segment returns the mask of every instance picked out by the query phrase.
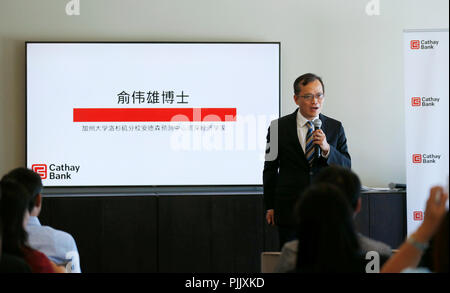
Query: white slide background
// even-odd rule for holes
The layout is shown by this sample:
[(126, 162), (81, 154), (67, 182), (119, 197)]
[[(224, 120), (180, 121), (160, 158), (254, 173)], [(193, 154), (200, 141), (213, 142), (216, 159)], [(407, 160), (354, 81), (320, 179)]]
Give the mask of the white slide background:
[[(45, 186), (166, 186), (189, 185), (261, 185), (266, 132), (271, 120), (279, 116), (280, 75), (279, 70), (279, 43), (27, 43), (27, 165), (30, 169), (34, 164), (47, 164), (47, 179), (43, 180)], [(73, 122), (73, 108), (163, 108), (236, 108), (236, 122)], [(187, 104), (162, 104), (161, 97), (159, 104), (132, 104), (132, 91), (174, 91), (175, 95), (188, 94)], [(70, 179), (50, 179), (50, 167), (61, 166), (80, 166), (78, 173), (69, 171)], [(194, 130), (174, 131), (148, 130), (158, 125), (162, 127), (177, 126), (194, 126)], [(118, 94), (123, 91), (130, 93), (130, 104), (118, 104)], [(201, 125), (211, 128), (201, 132)], [(67, 174), (65, 169), (54, 174)]]

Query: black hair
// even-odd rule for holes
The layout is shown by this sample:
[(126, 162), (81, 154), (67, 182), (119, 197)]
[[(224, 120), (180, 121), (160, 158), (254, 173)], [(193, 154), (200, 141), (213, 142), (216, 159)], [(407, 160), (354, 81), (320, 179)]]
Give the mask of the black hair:
[(23, 226), (23, 222), (28, 205), (28, 193), (25, 188), (18, 182), (8, 178), (3, 178), (0, 182), (0, 187), (2, 195), (0, 207), (0, 215), (3, 231), (2, 248), (2, 252), (7, 253), (21, 257), (23, 257), (22, 248), (26, 246), (28, 235)]
[(321, 77), (318, 76), (312, 73), (306, 73), (297, 78), (294, 82), (293, 86), (294, 90), (294, 94), (297, 95), (300, 93), (300, 84), (304, 86), (305, 86), (309, 83), (314, 81), (317, 80), (321, 83), (323, 91), (324, 94), (325, 92), (325, 90), (323, 82), (321, 78)]
[(359, 177), (352, 171), (350, 169), (335, 165), (324, 168), (313, 178), (313, 183), (320, 183), (320, 182), (333, 184), (339, 188), (343, 191), (345, 196), (349, 202), (353, 210), (355, 210), (357, 206), (358, 201), (361, 196), (361, 183)]
[(297, 272), (364, 272), (361, 255), (359, 253), (359, 246), (351, 215), (351, 209), (342, 191), (334, 185), (325, 183), (312, 185), (305, 190), (295, 208), (296, 216), (298, 221), (297, 230), (298, 243), (297, 264)]
[(28, 209), (30, 213), (31, 213), (36, 203), (37, 195), (41, 193), (43, 188), (42, 181), (40, 175), (33, 171), (29, 169), (23, 167), (19, 167), (9, 172), (5, 177), (16, 181), (20, 183), (25, 187), (28, 192), (29, 201), (28, 205)]

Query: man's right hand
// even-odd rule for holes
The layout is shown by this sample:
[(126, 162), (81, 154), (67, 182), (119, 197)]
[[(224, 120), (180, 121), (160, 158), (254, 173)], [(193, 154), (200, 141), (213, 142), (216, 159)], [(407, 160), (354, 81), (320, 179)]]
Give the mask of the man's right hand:
[(274, 215), (274, 209), (269, 209), (271, 210), (267, 210), (266, 215), (266, 219), (268, 224), (274, 226), (275, 226)]

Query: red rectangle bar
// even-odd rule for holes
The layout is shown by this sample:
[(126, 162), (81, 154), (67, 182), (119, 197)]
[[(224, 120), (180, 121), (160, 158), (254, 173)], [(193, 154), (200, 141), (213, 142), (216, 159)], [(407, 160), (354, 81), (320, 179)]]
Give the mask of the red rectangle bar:
[(236, 122), (236, 108), (73, 108), (73, 121), (76, 122), (194, 122), (209, 121)]

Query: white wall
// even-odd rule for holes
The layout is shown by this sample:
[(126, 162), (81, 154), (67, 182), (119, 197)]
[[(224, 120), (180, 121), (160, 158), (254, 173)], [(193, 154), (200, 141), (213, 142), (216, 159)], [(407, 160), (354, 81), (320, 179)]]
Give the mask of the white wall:
[(314, 72), (323, 77), (326, 88), (326, 99), (323, 113), (342, 121), (345, 127), (354, 169), (360, 176), (365, 186), (385, 186), (390, 182), (406, 182), (406, 176), (404, 156), (405, 142), (403, 95), (403, 79), (402, 30), (407, 29), (449, 28), (449, 0), (380, 0), (380, 16), (368, 16), (365, 12), (365, 7), (369, 0), (149, 0), (80, 0), (82, 13), (78, 16), (66, 16), (65, 7), (69, 0), (0, 0), (0, 175), (15, 167), (25, 165), (25, 41), (280, 41), (282, 46), (282, 114), (288, 114), (296, 108), (292, 96), (292, 84), (296, 77), (307, 72)]

